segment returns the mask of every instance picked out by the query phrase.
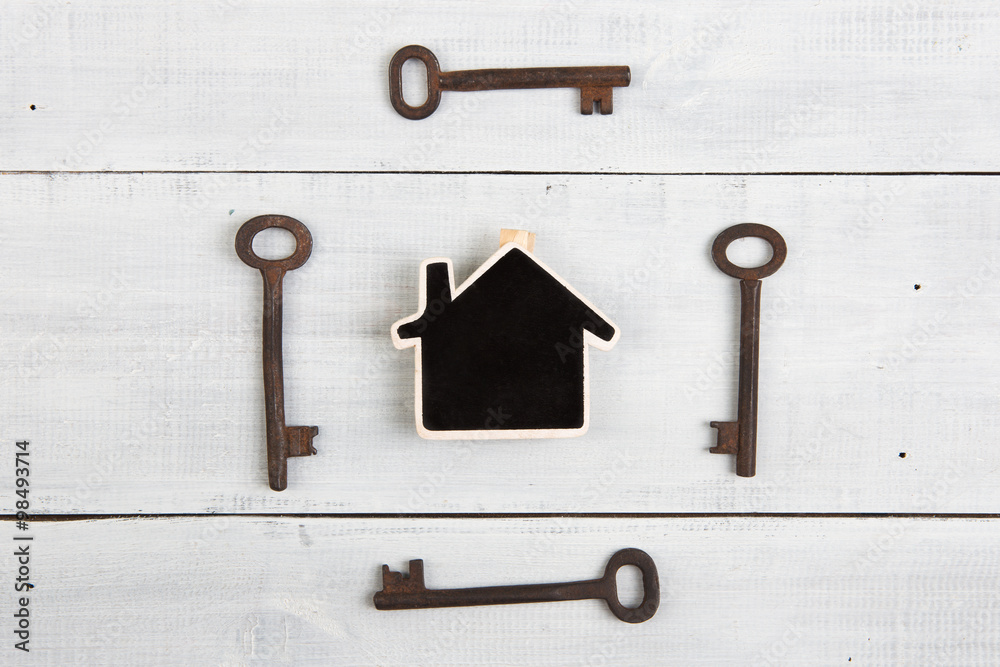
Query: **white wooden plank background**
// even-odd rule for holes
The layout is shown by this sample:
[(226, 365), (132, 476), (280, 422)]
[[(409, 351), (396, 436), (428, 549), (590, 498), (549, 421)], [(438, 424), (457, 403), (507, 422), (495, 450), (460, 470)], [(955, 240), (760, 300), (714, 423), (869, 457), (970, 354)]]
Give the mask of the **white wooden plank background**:
[[(1000, 194), (986, 177), (688, 177), (469, 175), (22, 175), (0, 178), (4, 237), (0, 259), (7, 270), (2, 305), (7, 324), (0, 403), (7, 406), (3, 437), (33, 441), (36, 490), (47, 513), (300, 512), (995, 512), (1000, 504), (998, 424)], [(529, 228), (539, 234), (536, 254), (616, 321), (623, 335), (615, 350), (592, 352), (592, 426), (581, 438), (525, 442), (428, 442), (417, 437), (413, 417), (413, 352), (393, 349), (388, 327), (416, 309), (418, 266), (428, 256), (452, 257), (460, 281), (494, 252), (502, 226)], [(234, 255), (234, 232), (250, 216), (271, 212), (294, 215), (313, 231), (313, 258), (286, 278), (285, 368), (288, 423), (319, 425), (318, 456), (290, 461), (290, 489), (280, 495), (267, 489), (260, 361), (260, 276)], [(708, 251), (717, 232), (743, 220), (773, 224), (788, 240), (789, 260), (763, 287), (758, 477), (737, 478), (732, 457), (709, 454), (715, 435), (708, 421), (735, 418), (738, 284), (715, 268)]]
[[(152, 3), (141, 0), (100, 0), (84, 3), (5, 1), (0, 10), (0, 167), (9, 170), (468, 170), (714, 172), (809, 171), (980, 171), (996, 169), (1000, 110), (1000, 5), (993, 0), (902, 0), (793, 3), (781, 0), (490, 2), (399, 2), (224, 0)], [(614, 115), (581, 117), (575, 90), (445, 94), (439, 111), (427, 120), (412, 122), (397, 115), (388, 104), (386, 67), (394, 51), (414, 42), (434, 50), (444, 69), (562, 65), (630, 65), (632, 86), (616, 91)]]
[[(132, 515), (84, 521), (33, 522), (33, 653), (0, 647), (0, 663), (170, 665), (735, 664), (995, 664), (999, 647), (996, 519), (953, 516), (1000, 511), (998, 204), (1000, 5), (990, 0), (535, 2), (228, 0), (170, 2), (11, 0), (0, 6), (0, 442), (32, 441), (32, 513)], [(539, 232), (538, 255), (622, 326), (622, 343), (592, 357), (592, 431), (578, 440), (432, 443), (417, 438), (412, 420), (412, 353), (393, 350), (387, 327), (416, 307), (417, 264), (428, 256), (449, 255), (461, 280), (494, 251), (500, 226)], [(542, 582), (599, 575), (609, 554), (627, 545), (646, 549), (660, 568), (664, 604), (654, 619), (637, 627), (619, 623), (599, 602), (389, 613), (372, 608), (380, 567), (423, 557), (431, 586)], [(268, 211), (300, 217), (317, 239), (313, 258), (286, 280), (285, 363), (289, 423), (320, 425), (319, 456), (290, 462), (290, 490), (278, 495), (266, 487), (259, 357), (260, 276), (235, 257), (232, 238), (243, 220)], [(732, 458), (712, 455), (709, 421), (735, 418), (737, 287), (710, 262), (710, 241), (724, 227), (746, 220), (771, 224), (788, 239), (789, 259), (764, 287), (759, 472), (751, 481), (734, 477)], [(614, 115), (581, 117), (575, 90), (446, 94), (436, 115), (417, 123), (400, 118), (389, 106), (385, 70), (393, 52), (411, 42), (431, 47), (445, 68), (629, 64), (634, 83), (616, 91)], [(879, 518), (730, 516), (743, 512), (876, 513)], [(614, 513), (618, 518), (483, 518), (504, 513)], [(0, 484), (0, 512), (13, 512), (12, 486)], [(732, 249), (749, 265), (756, 250), (749, 242)], [(629, 516), (649, 512), (707, 514), (675, 518)], [(332, 513), (337, 517), (266, 516), (279, 512)], [(463, 518), (418, 518), (434, 513), (479, 513)]]
[[(991, 520), (690, 518), (686, 519), (385, 520), (218, 517), (70, 522), (34, 525), (34, 649), (16, 662), (27, 665), (109, 664), (150, 665), (648, 665), (988, 665), (1000, 654), (1000, 600), (997, 589), (1000, 534)], [(655, 559), (663, 597), (657, 615), (642, 625), (621, 623), (599, 601), (393, 612), (376, 611), (370, 597), (381, 588), (381, 564), (403, 569), (410, 558), (424, 558), (427, 585), (437, 588), (556, 581), (599, 577), (610, 554), (623, 546), (639, 546)]]

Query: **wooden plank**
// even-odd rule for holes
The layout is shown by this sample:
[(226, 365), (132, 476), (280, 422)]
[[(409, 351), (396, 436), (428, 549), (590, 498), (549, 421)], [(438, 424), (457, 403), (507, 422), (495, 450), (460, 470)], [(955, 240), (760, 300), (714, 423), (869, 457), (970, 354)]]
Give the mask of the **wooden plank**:
[[(30, 602), (32, 618), (31, 664), (414, 665), (688, 665), (991, 664), (1000, 650), (1000, 608), (996, 593), (1000, 536), (995, 520), (967, 520), (703, 518), (660, 520), (535, 519), (531, 520), (397, 520), (204, 517), (33, 523), (31, 575), (37, 584)], [(370, 598), (381, 586), (380, 567), (404, 568), (410, 558), (424, 558), (427, 585), (439, 588), (512, 583), (538, 583), (600, 576), (611, 553), (626, 546), (640, 547), (655, 559), (661, 584), (662, 604), (653, 619), (635, 626), (617, 621), (601, 601), (410, 611), (376, 611)], [(623, 578), (622, 601), (634, 604), (638, 582)], [(12, 571), (14, 558), (5, 550), (6, 571)]]
[[(632, 0), (611, 3), (591, 1), (497, 3), (451, 0), (420, 3), (293, 0), (222, 0), (165, 4), (103, 0), (85, 3), (15, 0), (0, 5), (0, 147), (0, 170), (504, 170), (601, 172), (982, 171), (1000, 168), (1000, 5), (993, 0), (851, 0), (833, 3), (727, 0), (661, 3)], [(616, 91), (613, 115), (581, 116), (577, 90), (445, 93), (439, 110), (427, 120), (409, 121), (395, 113), (388, 101), (387, 65), (395, 50), (416, 42), (433, 50), (445, 70), (556, 65), (630, 65), (632, 85)], [(404, 69), (405, 84), (419, 81), (416, 65)]]
[[(997, 270), (999, 195), (990, 177), (688, 177), (441, 175), (19, 175), (0, 177), (6, 224), (2, 230), (4, 345), (0, 390), (5, 440), (32, 440), (37, 511), (50, 513), (303, 512), (995, 512), (1000, 504), (998, 425), (1000, 286)], [(429, 256), (451, 257), (459, 282), (493, 253), (501, 226), (538, 231), (536, 254), (610, 317), (623, 331), (619, 346), (591, 356), (591, 429), (574, 440), (430, 443), (419, 438), (413, 424), (413, 353), (392, 349), (389, 325), (416, 309), (419, 262)], [(242, 222), (262, 212), (290, 214), (308, 225), (316, 242), (311, 260), (286, 278), (284, 319), (287, 422), (319, 425), (318, 456), (290, 461), (290, 490), (275, 494), (266, 487), (260, 342), (261, 276), (238, 260), (232, 245)], [(763, 286), (758, 477), (736, 478), (731, 458), (708, 453), (716, 435), (707, 422), (735, 417), (738, 283), (715, 268), (708, 251), (718, 231), (745, 220), (771, 224), (787, 239), (789, 259)], [(747, 261), (746, 249), (733, 245), (733, 260)]]

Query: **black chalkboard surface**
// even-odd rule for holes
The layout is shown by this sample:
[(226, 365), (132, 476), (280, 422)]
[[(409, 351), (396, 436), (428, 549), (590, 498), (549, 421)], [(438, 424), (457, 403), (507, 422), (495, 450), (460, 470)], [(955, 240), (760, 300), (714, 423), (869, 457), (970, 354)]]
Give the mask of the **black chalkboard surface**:
[(587, 349), (591, 345), (608, 351), (617, 341), (620, 332), (603, 314), (541, 262), (517, 243), (507, 243), (457, 289), (450, 259), (429, 259), (421, 264), (418, 313), (393, 324), (391, 335), (396, 348), (416, 347), (416, 423), (420, 436), (433, 439), (517, 438), (567, 437), (584, 434), (588, 427)]

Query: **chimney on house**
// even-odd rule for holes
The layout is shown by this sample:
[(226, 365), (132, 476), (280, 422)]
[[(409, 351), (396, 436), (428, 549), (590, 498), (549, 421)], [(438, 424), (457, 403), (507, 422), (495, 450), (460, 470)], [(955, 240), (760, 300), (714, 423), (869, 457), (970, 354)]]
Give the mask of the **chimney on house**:
[(451, 284), (447, 262), (434, 262), (426, 265), (426, 301), (425, 313), (440, 314), (441, 310), (452, 301)]

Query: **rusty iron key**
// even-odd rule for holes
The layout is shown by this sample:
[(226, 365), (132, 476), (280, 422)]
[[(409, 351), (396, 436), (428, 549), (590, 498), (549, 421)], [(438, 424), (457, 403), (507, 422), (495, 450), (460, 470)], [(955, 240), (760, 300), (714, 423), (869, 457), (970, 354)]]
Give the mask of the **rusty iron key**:
[[(755, 476), (757, 425), (761, 284), (762, 279), (775, 273), (784, 262), (787, 252), (785, 241), (776, 230), (765, 225), (749, 223), (732, 226), (720, 233), (715, 240), (712, 249), (713, 260), (720, 270), (729, 276), (740, 279), (741, 298), (740, 339), (738, 394), (738, 420), (734, 422), (710, 421), (710, 426), (718, 429), (716, 446), (709, 450), (714, 453), (731, 454), (736, 455), (736, 471), (738, 476), (751, 477)], [(726, 254), (728, 247), (734, 240), (745, 237), (756, 237), (764, 240), (772, 247), (772, 258), (761, 267), (743, 268), (731, 263)]]
[[(287, 458), (317, 454), (311, 442), (318, 434), (318, 426), (285, 426), (282, 350), (282, 284), (285, 273), (300, 267), (309, 259), (312, 248), (312, 237), (305, 225), (290, 217), (279, 215), (264, 215), (253, 218), (242, 225), (237, 234), (235, 244), (237, 254), (245, 264), (260, 270), (263, 278), (263, 372), (265, 400), (266, 434), (269, 485), (272, 490), (281, 491), (287, 488)], [(289, 257), (277, 260), (263, 259), (254, 253), (252, 246), (254, 236), (262, 230), (273, 227), (282, 228), (292, 233), (296, 240), (296, 249)]]
[[(478, 91), (508, 89), (579, 88), (581, 92), (581, 114), (592, 115), (595, 103), (599, 103), (601, 114), (611, 114), (613, 110), (613, 87), (628, 87), (630, 80), (630, 68), (625, 66), (561, 67), (507, 69), (503, 68), (442, 72), (436, 56), (424, 46), (409, 45), (396, 52), (389, 64), (389, 89), (391, 102), (395, 110), (406, 119), (417, 120), (430, 116), (439, 106), (442, 91)], [(408, 59), (417, 59), (424, 63), (427, 75), (427, 99), (422, 105), (414, 107), (404, 101), (402, 91), (402, 66)]]
[[(418, 609), (597, 599), (604, 600), (617, 618), (628, 623), (642, 623), (654, 616), (659, 604), (659, 583), (656, 567), (650, 556), (639, 549), (627, 548), (615, 553), (608, 562), (604, 574), (600, 579), (562, 583), (518, 585), (452, 589), (427, 589), (424, 584), (423, 561), (419, 559), (409, 561), (409, 576), (390, 570), (387, 564), (382, 566), (383, 590), (374, 594), (374, 605), (380, 610)], [(635, 608), (624, 607), (618, 598), (616, 575), (620, 567), (634, 565), (641, 571), (643, 583), (643, 601)]]

